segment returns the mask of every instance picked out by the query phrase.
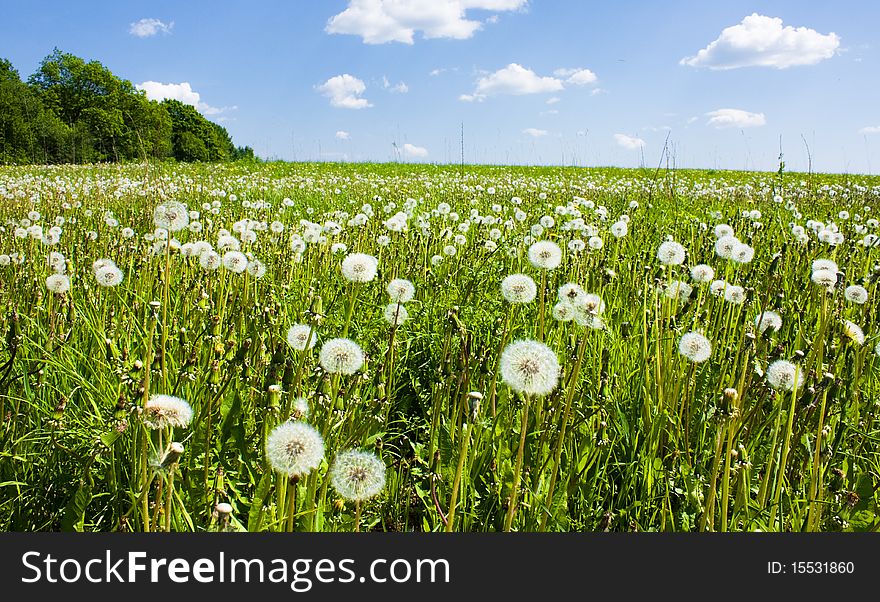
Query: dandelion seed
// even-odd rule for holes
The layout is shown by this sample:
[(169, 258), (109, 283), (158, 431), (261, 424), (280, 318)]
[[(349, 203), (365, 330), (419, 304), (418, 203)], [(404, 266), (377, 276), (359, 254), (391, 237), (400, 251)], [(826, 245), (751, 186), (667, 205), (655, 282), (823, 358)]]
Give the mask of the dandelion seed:
[(535, 299), (537, 292), (537, 286), (532, 278), (523, 274), (514, 274), (506, 277), (502, 280), (501, 287), (501, 291), (504, 298), (511, 303), (529, 303)]
[(295, 324), (288, 329), (286, 337), (287, 342), (290, 347), (298, 351), (303, 351), (314, 347), (317, 340), (317, 334), (309, 325), (303, 324)]
[(605, 311), (605, 304), (599, 295), (590, 293), (592, 294), (586, 294), (580, 306), (586, 313), (595, 316), (601, 314)]
[(123, 273), (116, 265), (111, 262), (99, 268), (95, 273), (96, 280), (101, 286), (108, 287), (114, 287), (120, 284), (123, 279)]
[(386, 289), (387, 292), (392, 301), (399, 303), (407, 303), (412, 300), (415, 294), (415, 288), (411, 281), (404, 279), (393, 279), (388, 285)]
[(218, 269), (222, 264), (222, 259), (220, 255), (212, 250), (202, 253), (199, 258), (199, 263), (202, 268), (210, 271)]
[(248, 273), (256, 279), (262, 278), (266, 273), (266, 267), (258, 258), (248, 262), (246, 269)]
[(613, 236), (619, 239), (625, 237), (628, 232), (628, 226), (626, 222), (622, 221), (618, 221), (611, 226), (610, 230)]
[(147, 428), (154, 429), (160, 429), (169, 427), (186, 428), (190, 423), (193, 417), (193, 410), (189, 403), (179, 397), (161, 394), (153, 394), (144, 405), (141, 418)]
[(719, 238), (716, 242), (714, 247), (716, 255), (727, 260), (731, 258), (736, 247), (741, 244), (738, 238), (731, 235)]
[(533, 266), (543, 269), (555, 269), (560, 265), (562, 258), (562, 252), (558, 245), (551, 241), (539, 241), (530, 246), (528, 252), (528, 257)]
[(826, 269), (820, 269), (812, 272), (811, 278), (812, 282), (825, 288), (831, 292), (839, 280), (836, 272)]
[(752, 261), (755, 251), (752, 247), (745, 243), (741, 243), (733, 247), (731, 254), (731, 259), (737, 263), (746, 264)]
[(714, 280), (710, 285), (710, 292), (715, 296), (723, 296), (724, 292), (728, 285), (727, 281), (721, 280)]
[(779, 390), (793, 391), (795, 387), (800, 388), (803, 384), (801, 375), (797, 366), (786, 360), (777, 360), (768, 366), (766, 373), (766, 377), (768, 382), (772, 388)]
[(326, 372), (336, 374), (351, 375), (360, 370), (364, 363), (364, 355), (359, 345), (350, 339), (340, 338), (335, 338), (327, 341), (322, 346), (319, 357), (319, 363)]
[(715, 226), (713, 231), (716, 239), (721, 239), (727, 237), (734, 237), (734, 231), (732, 227), (727, 224), (719, 224)]
[(857, 285), (849, 285), (844, 292), (844, 297), (850, 302), (858, 304), (864, 304), (868, 299), (868, 292), (863, 286)]
[(863, 345), (865, 341), (865, 336), (860, 326), (851, 321), (845, 320), (843, 326), (843, 334), (849, 339), (859, 345)]
[(502, 353), (500, 360), (500, 371), (503, 382), (516, 392), (528, 396), (544, 396), (550, 393), (557, 387), (560, 369), (557, 357), (549, 347), (540, 342), (526, 339), (516, 341), (508, 345)]
[(48, 290), (56, 294), (64, 294), (70, 289), (70, 281), (69, 277), (63, 274), (56, 274), (49, 275), (46, 280), (46, 286)]
[(171, 201), (157, 206), (153, 215), (155, 226), (174, 232), (181, 230), (187, 226), (189, 222), (189, 214), (187, 208), (183, 203), (176, 201)]
[(664, 292), (665, 296), (671, 299), (676, 299), (682, 302), (688, 301), (693, 291), (693, 287), (684, 281), (678, 280), (673, 280), (666, 285)]
[(393, 326), (398, 326), (409, 319), (409, 314), (405, 307), (399, 303), (391, 303), (386, 306), (383, 313), (384, 320)]
[(664, 265), (679, 265), (684, 262), (686, 254), (686, 250), (681, 244), (671, 240), (669, 240), (660, 245), (657, 252), (657, 259)]
[(695, 363), (700, 363), (706, 361), (711, 356), (711, 345), (708, 339), (702, 334), (695, 332), (690, 332), (683, 335), (679, 342), (678, 349), (680, 354), (689, 360)]
[(311, 426), (300, 421), (282, 423), (273, 429), (267, 438), (265, 447), (267, 459), (274, 470), (289, 477), (300, 477), (309, 473), (319, 466), (324, 457), (324, 442), (319, 432)]
[(330, 472), (330, 481), (337, 493), (348, 501), (361, 502), (376, 496), (384, 489), (386, 467), (380, 458), (374, 454), (366, 451), (356, 450), (346, 450), (337, 454)]
[(781, 327), (782, 323), (782, 318), (777, 312), (771, 311), (765, 311), (757, 316), (755, 320), (755, 325), (759, 332), (763, 333), (769, 330), (776, 333)]

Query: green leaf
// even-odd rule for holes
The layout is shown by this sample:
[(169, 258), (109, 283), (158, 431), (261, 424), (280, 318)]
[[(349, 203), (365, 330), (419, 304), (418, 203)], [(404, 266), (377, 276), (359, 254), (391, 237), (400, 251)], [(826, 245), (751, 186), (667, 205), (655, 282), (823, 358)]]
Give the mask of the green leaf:
[(85, 511), (92, 499), (92, 488), (90, 484), (84, 482), (80, 485), (75, 493), (65, 507), (61, 522), (61, 529), (65, 531), (83, 532)]
[(255, 491), (249, 512), (247, 530), (250, 532), (260, 531), (262, 525), (263, 511), (263, 506), (269, 494), (272, 482), (272, 472), (267, 470), (263, 475)]

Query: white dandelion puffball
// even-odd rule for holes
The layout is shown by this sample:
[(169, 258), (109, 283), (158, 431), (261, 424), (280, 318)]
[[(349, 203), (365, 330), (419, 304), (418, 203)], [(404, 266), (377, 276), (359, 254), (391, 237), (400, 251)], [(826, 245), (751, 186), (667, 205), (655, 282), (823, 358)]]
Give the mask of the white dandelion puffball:
[(248, 259), (241, 251), (228, 251), (223, 255), (222, 262), (224, 268), (234, 273), (241, 273), (245, 271), (248, 265)]
[(560, 265), (562, 258), (562, 252), (559, 246), (555, 243), (551, 241), (540, 241), (531, 245), (528, 250), (528, 257), (533, 266), (542, 269), (555, 269)]
[(254, 259), (247, 264), (247, 273), (257, 279), (261, 278), (265, 275), (267, 270), (265, 265), (259, 259)]
[(736, 263), (745, 264), (751, 262), (754, 256), (755, 250), (747, 244), (743, 243), (739, 243), (733, 247), (730, 258)]
[(177, 201), (170, 201), (160, 205), (155, 208), (153, 216), (155, 226), (169, 231), (174, 232), (184, 229), (189, 223), (189, 213), (186, 206), (182, 203)]
[(145, 425), (151, 429), (160, 429), (168, 427), (185, 428), (189, 425), (193, 417), (193, 410), (189, 403), (178, 397), (161, 394), (155, 394), (150, 397), (144, 405), (141, 417)]
[(863, 345), (865, 341), (865, 336), (861, 327), (853, 322), (848, 320), (845, 320), (843, 326), (843, 332), (846, 337), (859, 345)]
[(399, 303), (391, 303), (386, 306), (383, 313), (383, 317), (391, 326), (398, 326), (409, 319), (409, 314), (405, 307)]
[(404, 279), (393, 279), (388, 285), (386, 290), (392, 301), (399, 303), (406, 303), (412, 300), (415, 294), (415, 287), (411, 281)]
[(691, 279), (700, 284), (711, 282), (715, 276), (715, 271), (711, 266), (704, 264), (698, 264), (700, 265), (693, 266), (690, 271)]
[(658, 260), (664, 265), (680, 265), (685, 261), (686, 251), (684, 247), (681, 244), (674, 241), (664, 241), (659, 247), (657, 253)]
[(296, 397), (292, 402), (292, 415), (297, 418), (308, 418), (310, 410), (307, 398), (303, 397)]
[(327, 341), (322, 346), (319, 357), (319, 363), (326, 372), (337, 374), (350, 375), (360, 370), (364, 363), (364, 355), (359, 345), (350, 339), (340, 338), (335, 338)]
[(604, 244), (603, 239), (598, 236), (591, 236), (588, 240), (587, 244), (591, 250), (599, 250), (603, 248)]
[(617, 238), (622, 238), (626, 236), (628, 232), (628, 226), (626, 222), (622, 221), (618, 221), (611, 226), (610, 230), (613, 236)]
[(362, 502), (379, 494), (385, 488), (385, 465), (379, 457), (370, 452), (358, 450), (347, 450), (337, 454), (330, 472), (330, 481), (334, 488), (340, 496), (349, 501)]
[(502, 353), (500, 360), (500, 372), (503, 382), (516, 392), (528, 396), (543, 396), (552, 392), (558, 384), (560, 366), (556, 355), (548, 346), (538, 341), (525, 339), (516, 341), (508, 345)]
[(714, 280), (710, 285), (710, 292), (715, 296), (720, 296), (724, 294), (724, 292), (728, 285), (727, 281), (721, 280)]
[(693, 291), (693, 287), (684, 281), (678, 280), (673, 280), (666, 285), (664, 292), (665, 296), (671, 299), (677, 299), (682, 302), (683, 302), (689, 299)]
[(100, 286), (109, 287), (113, 287), (119, 285), (123, 279), (122, 271), (114, 264), (110, 263), (99, 268), (95, 273), (96, 279)]
[(875, 348), (875, 354), (879, 356), (880, 356), (880, 342), (878, 342)]
[(46, 286), (48, 290), (56, 294), (62, 294), (67, 292), (70, 288), (70, 281), (69, 277), (63, 274), (56, 274), (49, 275), (46, 279)]
[(586, 313), (593, 316), (596, 316), (604, 312), (605, 308), (605, 303), (598, 294), (587, 294), (582, 303), (578, 306)]
[(845, 298), (852, 303), (863, 304), (868, 301), (868, 292), (863, 286), (857, 285), (850, 285), (845, 289), (844, 294)]
[(681, 337), (678, 347), (680, 354), (689, 360), (695, 363), (700, 363), (705, 361), (711, 356), (711, 345), (708, 339), (702, 334), (695, 332), (688, 332)]
[(762, 334), (768, 330), (776, 332), (782, 327), (782, 318), (776, 311), (765, 311), (757, 316), (755, 320), (755, 326)]
[(719, 238), (716, 242), (714, 247), (716, 255), (725, 259), (730, 259), (737, 245), (741, 244), (738, 238), (731, 235)]
[(504, 278), (501, 283), (501, 291), (504, 298), (511, 303), (529, 303), (535, 299), (537, 292), (537, 288), (533, 279), (527, 275), (523, 274), (513, 274)]
[(314, 428), (306, 423), (299, 421), (282, 423), (274, 428), (266, 439), (266, 455), (273, 469), (280, 473), (292, 477), (299, 477), (307, 474), (319, 466), (324, 456), (324, 442), (319, 432)]
[(837, 272), (826, 269), (814, 270), (811, 276), (811, 281), (831, 291), (837, 283)]
[(219, 254), (212, 250), (207, 251), (202, 253), (199, 258), (199, 263), (202, 268), (210, 271), (218, 269), (222, 264), (222, 259)]
[(742, 286), (728, 284), (724, 291), (724, 299), (729, 302), (736, 304), (740, 304), (744, 303), (746, 296), (745, 290)]
[(552, 317), (559, 322), (567, 322), (573, 320), (577, 309), (572, 303), (565, 301), (559, 301), (552, 309)]
[(309, 325), (303, 324), (295, 324), (288, 329), (286, 337), (287, 342), (290, 347), (298, 351), (303, 351), (314, 347), (317, 339), (317, 334)]
[(717, 239), (734, 236), (734, 231), (732, 227), (727, 224), (719, 224), (714, 227), (713, 232)]
[(371, 281), (376, 277), (378, 266), (378, 260), (374, 257), (370, 255), (362, 253), (353, 253), (346, 256), (341, 263), (341, 269), (343, 277), (350, 282), (363, 283)]
[(827, 270), (835, 273), (839, 271), (838, 266), (834, 261), (827, 259), (817, 259), (812, 262), (811, 268), (813, 272), (823, 270)]
[(561, 302), (566, 302), (576, 306), (585, 304), (587, 294), (581, 286), (575, 283), (565, 283), (558, 290), (558, 300)]
[(803, 376), (796, 365), (786, 360), (776, 360), (767, 367), (766, 374), (767, 380), (771, 387), (778, 390), (793, 391), (797, 385), (799, 389), (803, 383)]

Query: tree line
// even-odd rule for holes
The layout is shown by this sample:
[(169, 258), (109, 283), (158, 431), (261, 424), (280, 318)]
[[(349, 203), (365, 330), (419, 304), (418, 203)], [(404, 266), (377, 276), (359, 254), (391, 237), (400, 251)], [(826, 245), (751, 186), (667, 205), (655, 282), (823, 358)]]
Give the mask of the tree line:
[(9, 60), (0, 58), (0, 164), (90, 163), (135, 160), (222, 161), (255, 159), (253, 149), (234, 145), (226, 129), (202, 116), (193, 106), (169, 99), (158, 102), (149, 99), (129, 81), (116, 76), (98, 61), (88, 61), (56, 49), (41, 62), (38, 70), (24, 82)]

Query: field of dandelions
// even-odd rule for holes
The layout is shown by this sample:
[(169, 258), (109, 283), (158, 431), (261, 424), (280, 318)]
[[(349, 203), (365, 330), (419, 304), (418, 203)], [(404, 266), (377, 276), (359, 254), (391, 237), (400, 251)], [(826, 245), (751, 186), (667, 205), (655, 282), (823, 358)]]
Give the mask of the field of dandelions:
[(880, 529), (880, 329), (878, 317), (880, 179), (796, 174), (381, 165), (266, 164), (197, 166), (169, 165), (1, 168), (0, 188), (0, 529), (10, 531), (859, 531)]

